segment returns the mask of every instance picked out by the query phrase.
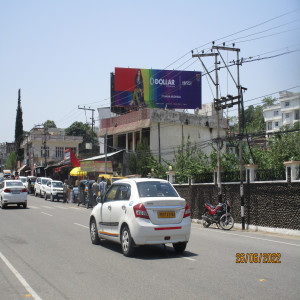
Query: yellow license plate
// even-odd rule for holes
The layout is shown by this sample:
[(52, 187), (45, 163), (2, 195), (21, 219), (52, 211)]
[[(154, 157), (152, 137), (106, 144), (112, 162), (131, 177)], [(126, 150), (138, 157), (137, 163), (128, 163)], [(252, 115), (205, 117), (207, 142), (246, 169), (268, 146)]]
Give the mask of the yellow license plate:
[(176, 214), (175, 216), (175, 211), (164, 211), (162, 212), (158, 212), (158, 218), (175, 218)]

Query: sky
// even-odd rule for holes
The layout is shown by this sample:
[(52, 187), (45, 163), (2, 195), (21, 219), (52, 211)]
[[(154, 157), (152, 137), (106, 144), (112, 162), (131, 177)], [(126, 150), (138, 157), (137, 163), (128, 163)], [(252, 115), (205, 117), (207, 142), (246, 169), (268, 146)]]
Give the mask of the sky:
[[(91, 122), (92, 113), (78, 108), (83, 107), (94, 109), (110, 106), (110, 74), (116, 67), (171, 70), (204, 71), (198, 58), (192, 58), (192, 53), (209, 53), (213, 41), (218, 45), (234, 46), (240, 49), (240, 57), (249, 62), (243, 64), (240, 68), (240, 84), (248, 90), (244, 94), (245, 109), (250, 105), (260, 105), (263, 98), (267, 96), (278, 98), (278, 92), (284, 90), (300, 92), (300, 0), (253, 0), (249, 1), (221, 0), (210, 1), (198, 0), (107, 1), (97, 0), (53, 0), (49, 1), (27, 0), (0, 0), (0, 142), (14, 142), (16, 112), (18, 99), (18, 90), (21, 89), (21, 96), (23, 116), (23, 128), (26, 132), (48, 120), (53, 120), (59, 128), (66, 128), (76, 121)], [(220, 81), (220, 96), (232, 95), (236, 94), (236, 89), (232, 80), (226, 69), (222, 68), (218, 73)], [(212, 102), (215, 96), (215, 88), (208, 76), (202, 76), (202, 103)], [(236, 59), (236, 52), (221, 51), (226, 64)], [(214, 66), (213, 58), (206, 57), (202, 60), (210, 71)], [(224, 112), (228, 116), (237, 115), (237, 107)], [(231, 66), (230, 70), (236, 79), (236, 66)], [(99, 121), (96, 113), (96, 126)]]

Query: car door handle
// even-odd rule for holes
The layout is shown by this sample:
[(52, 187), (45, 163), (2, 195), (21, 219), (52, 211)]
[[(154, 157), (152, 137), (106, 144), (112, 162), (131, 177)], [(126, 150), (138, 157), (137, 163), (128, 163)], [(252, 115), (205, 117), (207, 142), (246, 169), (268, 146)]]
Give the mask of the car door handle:
[(122, 205), (122, 209), (125, 210), (126, 210), (126, 209), (125, 205)]
[(111, 206), (109, 204), (108, 209), (111, 210)]

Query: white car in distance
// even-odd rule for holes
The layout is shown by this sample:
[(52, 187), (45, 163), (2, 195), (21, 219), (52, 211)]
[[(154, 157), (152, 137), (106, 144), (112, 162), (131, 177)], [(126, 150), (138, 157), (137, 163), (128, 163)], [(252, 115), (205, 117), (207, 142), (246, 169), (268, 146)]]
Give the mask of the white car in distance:
[(59, 199), (63, 199), (63, 182), (61, 181), (49, 180), (46, 185), (45, 188), (45, 199), (46, 201), (48, 197), (52, 201), (56, 200), (59, 201)]
[(5, 180), (0, 183), (0, 198), (1, 208), (4, 209), (7, 205), (16, 204), (19, 206), (22, 204), (23, 208), (27, 208), (27, 190), (24, 186), (21, 180)]
[(49, 180), (53, 180), (51, 178), (43, 177), (37, 177), (34, 187), (34, 195), (37, 196), (44, 197), (45, 193), (45, 189), (46, 185)]
[(19, 180), (22, 181), (23, 184), (26, 189), (27, 189), (27, 184), (28, 186), (27, 181), (27, 177), (23, 176), (19, 176)]
[(190, 238), (191, 224), (190, 209), (185, 199), (181, 198), (175, 189), (168, 181), (157, 179), (135, 178), (137, 179), (125, 179), (119, 180), (113, 183), (103, 199), (93, 209), (90, 216), (90, 233), (92, 244), (100, 244), (102, 239), (107, 239), (121, 244), (123, 254), (126, 256), (133, 256), (135, 247), (142, 245), (163, 244), (172, 243), (174, 250), (178, 253), (183, 253)]

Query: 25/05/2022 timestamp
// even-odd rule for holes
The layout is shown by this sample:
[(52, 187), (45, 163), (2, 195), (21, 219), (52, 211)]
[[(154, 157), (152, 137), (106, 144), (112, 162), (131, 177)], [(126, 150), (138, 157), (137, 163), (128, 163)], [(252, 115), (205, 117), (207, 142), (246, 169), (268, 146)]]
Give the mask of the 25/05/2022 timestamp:
[(281, 253), (236, 253), (236, 263), (281, 263)]

